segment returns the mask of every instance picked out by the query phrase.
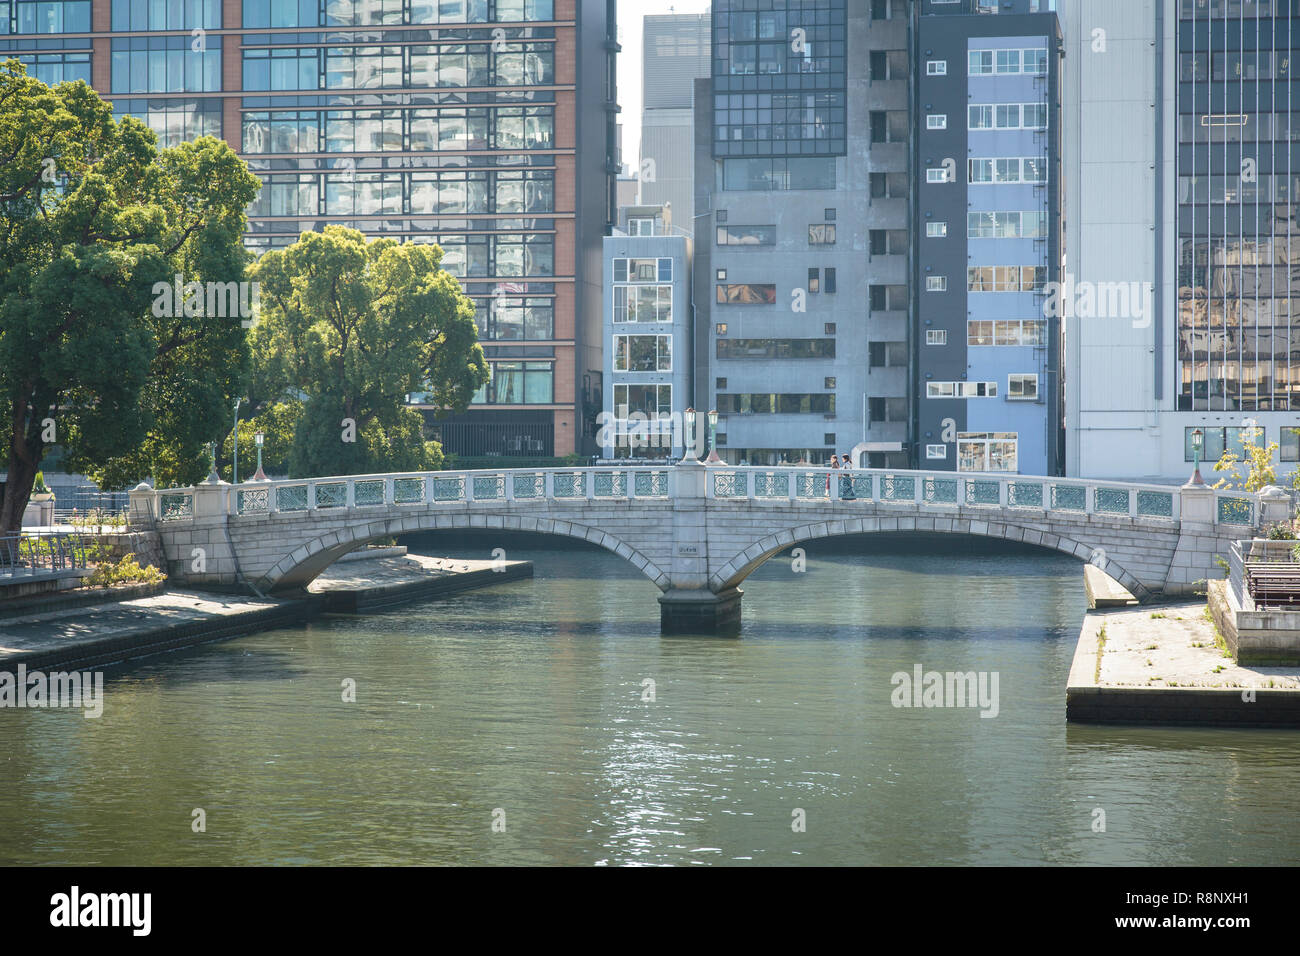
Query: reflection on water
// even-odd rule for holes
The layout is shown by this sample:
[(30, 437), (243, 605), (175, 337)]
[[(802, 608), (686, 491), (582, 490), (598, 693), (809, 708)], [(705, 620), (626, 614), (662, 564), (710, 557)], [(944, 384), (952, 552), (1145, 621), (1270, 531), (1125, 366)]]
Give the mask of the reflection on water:
[[(655, 588), (620, 559), (602, 551), (509, 551), (509, 557), (534, 560), (537, 578), (359, 618), (335, 617), (154, 658), (109, 671), (104, 718), (91, 721), (72, 711), (0, 711), (6, 785), (0, 800), (0, 861), (94, 864), (307, 863), (847, 864), (1028, 863), (1152, 864), (1299, 863), (1297, 732), (1066, 727), (1063, 691), (1084, 605), (1080, 564), (1048, 553), (956, 550), (949, 544), (905, 552), (886, 542), (809, 545), (806, 574), (778, 556), (747, 581), (741, 639), (659, 636)], [(893, 708), (891, 674), (925, 670), (998, 673), (1000, 715), (982, 720), (977, 709)], [(191, 812), (202, 807), (208, 832), (191, 833)], [(341, 701), (347, 678), (356, 680), (357, 702)], [(1106, 832), (1092, 832), (1096, 808), (1106, 811)], [(796, 808), (806, 813), (806, 833), (791, 830)], [(505, 833), (491, 831), (496, 809), (504, 811)], [(645, 679), (654, 680), (654, 702), (643, 700)]]

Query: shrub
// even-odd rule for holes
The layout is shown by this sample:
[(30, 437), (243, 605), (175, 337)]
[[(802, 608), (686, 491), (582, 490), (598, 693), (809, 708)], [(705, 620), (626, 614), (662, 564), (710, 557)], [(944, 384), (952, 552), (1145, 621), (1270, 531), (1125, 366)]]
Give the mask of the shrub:
[(1266, 530), (1266, 537), (1271, 540), (1297, 540), (1297, 535), (1295, 529), (1291, 523), (1287, 522), (1279, 522), (1270, 526)]
[(116, 563), (107, 561), (101, 562), (83, 582), (90, 587), (110, 587), (115, 585), (139, 583), (146, 584), (164, 581), (165, 577), (156, 567), (139, 565), (134, 554), (123, 555)]

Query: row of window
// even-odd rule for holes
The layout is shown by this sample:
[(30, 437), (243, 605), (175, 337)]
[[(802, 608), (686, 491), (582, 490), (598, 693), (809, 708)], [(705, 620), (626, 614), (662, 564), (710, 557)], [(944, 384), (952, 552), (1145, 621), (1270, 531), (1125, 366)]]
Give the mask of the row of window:
[[(720, 246), (770, 246), (776, 243), (776, 227), (772, 225), (735, 225), (727, 224), (716, 227), (716, 244)], [(815, 223), (808, 226), (808, 245), (833, 245), (836, 241), (836, 223)]]
[[(994, 381), (926, 382), (926, 398), (931, 399), (953, 399), (994, 398), (998, 396), (998, 383)], [(1028, 401), (1038, 399), (1038, 375), (1033, 373), (1013, 373), (1008, 376), (1008, 390), (1006, 398), (1010, 401)]]
[[(216, 29), (222, 26), (221, 0), (112, 0), (111, 27), (114, 32), (172, 31), (190, 31), (196, 28)], [(298, 0), (278, 0), (268, 6), (297, 9)], [(265, 9), (269, 4), (258, 4), (249, 0), (245, 4), (246, 10), (258, 7)]]
[(80, 80), (91, 84), (91, 55), (87, 53), (61, 52), (57, 53), (25, 54), (16, 57), (25, 66), (27, 74), (50, 86), (54, 86), (62, 82), (73, 82)]
[(1007, 157), (1003, 158), (973, 158), (968, 160), (968, 180), (971, 185), (992, 184), (1012, 184), (1016, 183), (1039, 184), (1047, 182), (1047, 160), (1043, 157)]
[(1020, 49), (973, 50), (968, 53), (968, 75), (973, 76), (1025, 74), (1041, 75), (1047, 73), (1048, 54), (1045, 48)]
[[(243, 25), (247, 28), (268, 28), (456, 23), (475, 23), (545, 21), (554, 20), (554, 0), (272, 0), (268, 3), (245, 0), (243, 7)], [(115, 0), (115, 6), (127, 0)]]
[(1010, 211), (1004, 212), (968, 212), (968, 237), (972, 239), (1035, 238), (1048, 236), (1048, 214), (1044, 211)]
[[(958, 471), (978, 473), (1000, 472), (1015, 473), (1018, 469), (1018, 433), (991, 433), (959, 432), (957, 436)], [(948, 444), (926, 444), (926, 458), (930, 460), (946, 460), (948, 456)]]
[(629, 384), (614, 384), (614, 410), (616, 419), (625, 420), (634, 415), (652, 420), (671, 415), (672, 411), (672, 386), (668, 384)]
[(1287, 79), (1290, 75), (1289, 67), (1290, 51), (1248, 50), (1206, 52), (1202, 50), (1196, 53), (1183, 53), (1179, 55), (1179, 79), (1183, 81), (1225, 81)]
[(346, 152), (550, 149), (554, 139), (554, 106), (504, 106), (494, 107), (387, 110), (321, 111), (260, 111), (243, 113), (243, 151), (248, 154)]
[(719, 393), (716, 397), (716, 410), (721, 414), (835, 414), (835, 394), (817, 393)]
[(249, 209), (248, 216), (306, 216), (329, 215), (554, 213), (554, 170), (482, 170), (451, 168), (442, 170), (365, 172), (346, 169), (323, 172), (262, 174), (264, 186)]
[(8, 0), (0, 3), (0, 34), (39, 34), (88, 33), (91, 28), (91, 0)]
[(721, 359), (737, 360), (754, 359), (833, 359), (836, 355), (836, 343), (835, 338), (807, 339), (718, 338), (716, 342), (716, 358)]
[(614, 259), (614, 282), (673, 282), (673, 260), (669, 255), (650, 259)]
[[(1189, 426), (1185, 428), (1185, 461), (1195, 461), (1193, 433), (1199, 429), (1202, 435), (1201, 461), (1212, 463), (1220, 459), (1226, 451), (1231, 452), (1234, 459), (1243, 461), (1246, 457), (1245, 445), (1250, 443), (1260, 447), (1268, 447), (1267, 431), (1263, 426)], [(1286, 462), (1300, 461), (1300, 427), (1281, 427), (1278, 440), (1280, 460)]]
[(553, 403), (553, 364), (549, 362), (492, 362), (488, 365), (490, 380), (476, 392), (471, 400), (471, 404), (531, 405)]
[(544, 85), (554, 82), (554, 50), (550, 44), (504, 43), (499, 47), (495, 44), (478, 44), (342, 47), (338, 48), (283, 47), (243, 49), (243, 88), (247, 90), (271, 90), (447, 88)]
[(147, 46), (138, 42), (127, 47), (128, 41), (114, 40), (112, 45), (110, 90), (114, 94), (197, 92), (221, 91), (221, 76), (222, 38), (218, 36), (207, 37), (202, 50), (192, 50), (189, 36), (147, 38)]
[(722, 189), (730, 191), (774, 191), (814, 189), (831, 191), (836, 187), (835, 159), (827, 157), (795, 158), (729, 158), (722, 161)]
[(973, 104), (968, 107), (968, 130), (1007, 129), (1046, 129), (1048, 125), (1048, 107), (1046, 103), (1010, 103), (1006, 104)]

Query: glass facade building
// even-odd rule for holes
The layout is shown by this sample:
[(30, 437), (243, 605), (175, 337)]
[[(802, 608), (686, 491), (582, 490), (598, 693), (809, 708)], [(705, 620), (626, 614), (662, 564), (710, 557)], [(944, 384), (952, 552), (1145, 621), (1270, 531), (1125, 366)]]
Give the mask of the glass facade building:
[(1287, 0), (1179, 0), (1177, 28), (1177, 408), (1183, 411), (1300, 411), (1300, 232), (1294, 218), (1300, 180), (1300, 121), (1294, 101), (1292, 63), (1296, 4)]
[(593, 453), (601, 362), (600, 242), (614, 221), (615, 133), (615, 0), (145, 0), (0, 0), (0, 56), (18, 56), (44, 82), (83, 78), (114, 103), (116, 113), (134, 115), (153, 127), (165, 147), (206, 134), (224, 138), (265, 184), (250, 210), (246, 244), (254, 253), (288, 245), (304, 232), (338, 222), (372, 235), (442, 245), (445, 265), (473, 300), (482, 343), (494, 376), (465, 414), (440, 422), (430, 407), (428, 419), (448, 451), (467, 456)]

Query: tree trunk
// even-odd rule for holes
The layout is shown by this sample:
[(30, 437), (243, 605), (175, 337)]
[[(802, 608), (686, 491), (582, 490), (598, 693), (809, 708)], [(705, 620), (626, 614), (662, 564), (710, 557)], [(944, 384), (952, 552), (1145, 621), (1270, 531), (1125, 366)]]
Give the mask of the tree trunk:
[(23, 513), (30, 499), (33, 483), (37, 469), (36, 464), (24, 462), (11, 452), (6, 483), (4, 489), (3, 504), (0, 508), (0, 533), (9, 534), (21, 530)]

